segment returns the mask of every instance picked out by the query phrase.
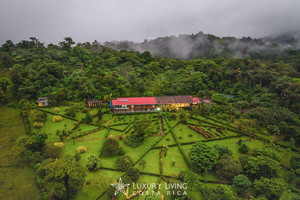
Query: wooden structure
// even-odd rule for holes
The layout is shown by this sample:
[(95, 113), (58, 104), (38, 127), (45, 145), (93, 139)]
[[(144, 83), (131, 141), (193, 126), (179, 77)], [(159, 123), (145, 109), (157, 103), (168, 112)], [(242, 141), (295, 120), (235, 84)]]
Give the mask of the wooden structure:
[(90, 107), (100, 107), (101, 105), (101, 101), (97, 99), (89, 99), (87, 100), (86, 101), (86, 102), (89, 108)]
[(37, 101), (39, 107), (44, 107), (48, 106), (48, 98), (46, 97), (39, 97)]

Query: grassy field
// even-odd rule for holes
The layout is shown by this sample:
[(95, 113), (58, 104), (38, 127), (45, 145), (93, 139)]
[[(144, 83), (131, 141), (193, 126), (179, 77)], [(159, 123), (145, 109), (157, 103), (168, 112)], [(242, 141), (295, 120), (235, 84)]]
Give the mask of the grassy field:
[[(76, 155), (76, 150), (78, 146), (85, 146), (88, 150), (81, 155), (80, 164), (86, 168), (87, 157), (92, 154), (99, 156), (103, 145), (106, 139), (112, 137), (116, 138), (119, 142), (119, 144), (132, 159), (135, 164), (134, 167), (139, 169), (142, 174), (137, 182), (141, 183), (145, 182), (152, 183), (165, 183), (164, 179), (160, 178), (160, 160), (159, 153), (162, 146), (169, 146), (166, 157), (163, 157), (163, 165), (162, 176), (175, 177), (182, 171), (188, 170), (188, 167), (176, 143), (194, 143), (198, 141), (205, 141), (210, 147), (218, 144), (227, 146), (233, 153), (234, 158), (237, 159), (242, 155), (238, 150), (239, 146), (237, 143), (240, 138), (251, 149), (260, 148), (268, 144), (260, 140), (255, 140), (245, 136), (231, 138), (228, 136), (234, 136), (238, 133), (228, 130), (226, 135), (220, 135), (216, 130), (216, 126), (232, 128), (230, 124), (226, 125), (211, 119), (207, 119), (202, 116), (197, 116), (197, 120), (189, 119), (188, 123), (195, 124), (216, 137), (213, 138), (223, 138), (220, 140), (210, 141), (202, 136), (197, 132), (189, 128), (187, 124), (181, 124), (176, 120), (163, 119), (163, 124), (164, 132), (163, 136), (157, 133), (146, 138), (142, 145), (135, 148), (125, 145), (124, 140), (119, 139), (120, 134), (126, 138), (132, 134), (131, 123), (135, 120), (139, 119), (152, 121), (150, 125), (152, 130), (160, 130), (160, 121), (156, 112), (152, 114), (128, 115), (118, 115), (114, 116), (110, 114), (103, 114), (102, 125), (108, 125), (101, 130), (75, 139), (67, 139), (63, 142), (66, 144), (61, 156), (70, 155)], [(107, 169), (101, 169), (95, 172), (87, 171), (87, 180), (82, 190), (77, 193), (74, 199), (78, 200), (85, 199), (90, 200), (97, 199), (102, 193), (103, 195), (101, 199), (105, 200), (109, 199), (108, 193), (104, 193), (112, 182), (116, 181), (125, 173), (117, 170), (115, 162), (119, 156), (107, 157), (101, 156), (101, 165)], [(76, 119), (74, 120), (63, 117), (62, 122), (52, 122), (53, 114), (48, 113), (47, 119), (41, 131), (47, 133), (48, 137), (47, 142), (56, 142), (61, 140), (56, 134), (56, 130), (70, 130), (78, 120), (84, 117), (85, 113), (76, 113)], [(100, 126), (82, 123), (71, 135), (72, 136), (98, 128)], [(283, 158), (282, 165), (289, 167), (288, 163), (291, 155), (296, 154), (284, 148), (280, 148), (280, 153)], [(201, 180), (206, 181), (212, 181), (218, 183), (222, 183), (214, 174), (210, 172), (205, 174), (199, 173)], [(181, 145), (180, 147), (187, 158), (192, 144), (187, 145)], [(202, 199), (199, 193), (192, 192), (193, 199)], [(19, 124), (24, 132), (24, 129), (21, 122), (13, 121), (15, 129)], [(11, 160), (8, 154), (7, 157), (0, 157), (2, 162), (7, 162)], [(147, 161), (145, 167), (138, 164), (143, 160)], [(93, 117), (93, 123), (99, 122), (97, 117)], [(48, 111), (53, 113), (53, 108), (43, 108)], [(285, 196), (291, 198), (294, 194), (286, 193)], [(125, 199), (123, 194), (119, 194), (119, 199)], [(63, 114), (67, 107), (60, 107)], [(96, 113), (97, 109), (91, 109), (91, 114)], [(164, 189), (160, 189), (161, 194), (167, 193)], [(30, 122), (33, 126), (33, 118), (29, 117)], [(175, 166), (172, 165), (172, 160), (175, 160)], [(171, 199), (168, 195), (164, 199)], [(3, 123), (0, 120), (0, 129)], [(3, 136), (12, 141), (8, 136)], [(10, 189), (10, 184), (5, 187)], [(9, 130), (10, 126), (4, 129)], [(225, 123), (223, 120), (217, 119), (218, 120)], [(34, 176), (31, 180), (33, 184)], [(131, 188), (129, 192), (134, 192)], [(33, 131), (38, 130), (33, 128)]]
[[(36, 182), (34, 170), (28, 166), (22, 164), (18, 164), (16, 157), (19, 151), (19, 149), (15, 147), (18, 137), (25, 135), (24, 126), (18, 109), (5, 106), (0, 106), (0, 147), (1, 151), (0, 158), (0, 199), (10, 200), (23, 199), (27, 199), (38, 200), (43, 198), (40, 192)], [(19, 184), (21, 180), (22, 184)]]

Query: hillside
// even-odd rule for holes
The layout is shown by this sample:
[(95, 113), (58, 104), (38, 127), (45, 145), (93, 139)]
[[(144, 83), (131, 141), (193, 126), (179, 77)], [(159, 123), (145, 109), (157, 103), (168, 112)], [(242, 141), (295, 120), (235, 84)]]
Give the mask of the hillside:
[(210, 34), (205, 34), (202, 32), (190, 35), (184, 34), (177, 36), (162, 37), (151, 40), (146, 40), (142, 43), (138, 43), (127, 41), (122, 41), (104, 42), (105, 46), (119, 50), (123, 49), (132, 51), (132, 50), (141, 52), (148, 51), (153, 55), (156, 56), (181, 59), (210, 58), (220, 57), (239, 58), (272, 58), (288, 49), (298, 49), (300, 46), (299, 33), (287, 33), (275, 36), (271, 36), (258, 39), (253, 39), (250, 37), (237, 38), (233, 37), (220, 37)]

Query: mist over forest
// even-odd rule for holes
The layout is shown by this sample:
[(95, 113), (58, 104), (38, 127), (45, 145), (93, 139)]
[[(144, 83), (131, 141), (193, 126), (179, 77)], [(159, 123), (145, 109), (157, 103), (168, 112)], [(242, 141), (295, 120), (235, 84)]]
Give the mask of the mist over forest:
[(206, 34), (202, 32), (190, 35), (186, 34), (182, 34), (177, 36), (160, 37), (152, 40), (144, 40), (144, 42), (138, 43), (130, 41), (113, 41), (104, 43), (105, 46), (118, 50), (140, 51), (139, 52), (149, 51), (152, 55), (180, 59), (191, 59), (207, 57), (210, 58), (222, 57), (237, 58), (260, 58), (261, 56), (268, 57), (273, 57), (288, 49), (299, 49), (300, 45), (300, 36), (299, 32), (290, 32), (282, 34), (269, 36), (267, 37), (257, 39), (249, 37), (235, 38), (237, 37), (220, 37), (210, 34)]

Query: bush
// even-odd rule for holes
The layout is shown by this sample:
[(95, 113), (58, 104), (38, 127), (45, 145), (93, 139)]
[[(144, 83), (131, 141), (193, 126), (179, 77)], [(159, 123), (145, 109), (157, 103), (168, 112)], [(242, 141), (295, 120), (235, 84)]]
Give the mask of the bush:
[(218, 164), (216, 166), (216, 174), (218, 178), (227, 180), (227, 181), (231, 182), (233, 178), (239, 174), (242, 170), (242, 168), (240, 164), (235, 160), (234, 159), (233, 157), (229, 156), (225, 156), (220, 159)]
[(45, 125), (41, 122), (34, 122), (34, 127), (39, 129), (43, 127)]
[(238, 145), (242, 145), (243, 142), (242, 139), (239, 139), (238, 141)]
[(35, 122), (45, 122), (47, 118), (47, 114), (45, 112), (39, 111), (35, 111), (33, 114), (33, 118)]
[(279, 199), (282, 194), (286, 189), (286, 184), (283, 179), (279, 178), (273, 178), (269, 179), (265, 178), (262, 177), (261, 179), (257, 180), (254, 181), (253, 185), (254, 189), (258, 194), (259, 195), (267, 197), (269, 199)]
[(44, 157), (47, 158), (52, 158), (54, 159), (59, 157), (63, 149), (60, 147), (53, 144), (48, 144), (50, 145), (46, 145), (44, 148)]
[(98, 158), (94, 155), (93, 154), (91, 155), (87, 158), (87, 163), (86, 165), (89, 170), (93, 170), (94, 171), (100, 168), (101, 167), (101, 163), (99, 158)]
[(53, 116), (52, 122), (53, 121), (54, 122), (58, 122), (63, 120), (63, 119), (60, 115), (57, 115)]
[(189, 153), (189, 157), (194, 166), (199, 170), (205, 172), (210, 170), (217, 164), (218, 160), (218, 152), (212, 147), (211, 147), (204, 143), (200, 142), (199, 142), (195, 144), (194, 144)]
[(229, 147), (227, 146), (225, 146), (216, 144), (215, 146), (214, 144), (214, 147), (217, 151), (219, 155), (219, 157), (222, 157), (226, 155), (231, 156), (233, 154), (231, 150), (227, 148)]
[(77, 154), (81, 154), (86, 152), (87, 151), (86, 147), (82, 146), (79, 146), (79, 148), (78, 146), (76, 150)]
[(55, 107), (53, 111), (55, 112), (53, 113), (59, 113), (61, 111), (59, 107)]
[(233, 185), (234, 185), (238, 193), (243, 194), (250, 188), (252, 184), (251, 182), (246, 176), (242, 175), (237, 175), (239, 176), (234, 177), (233, 181)]
[(121, 170), (122, 171), (127, 171), (133, 164), (133, 162), (130, 156), (126, 155), (124, 156), (122, 156), (117, 159), (116, 162), (117, 169)]
[(130, 183), (131, 182), (136, 182), (138, 179), (140, 175), (139, 170), (135, 168), (133, 168), (131, 167), (126, 174), (126, 176)]
[(53, 145), (62, 149), (65, 147), (63, 146), (65, 146), (63, 142), (55, 142)]
[(248, 146), (244, 143), (238, 148), (240, 149), (238, 149), (240, 153), (245, 154), (249, 152), (249, 150)]
[(113, 139), (109, 138), (111, 139), (106, 140), (103, 146), (101, 151), (103, 156), (114, 156), (119, 154), (120, 152), (119, 142), (117, 140)]

